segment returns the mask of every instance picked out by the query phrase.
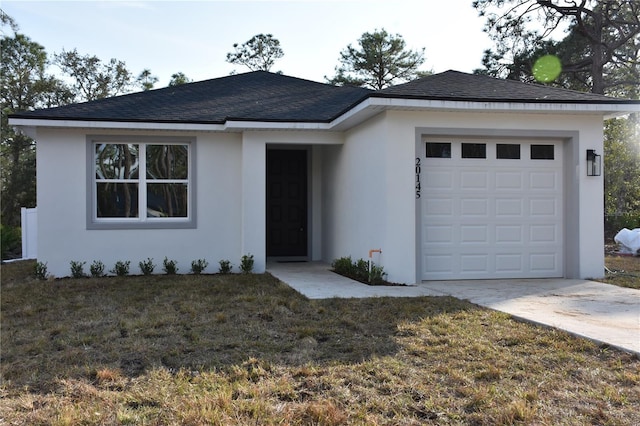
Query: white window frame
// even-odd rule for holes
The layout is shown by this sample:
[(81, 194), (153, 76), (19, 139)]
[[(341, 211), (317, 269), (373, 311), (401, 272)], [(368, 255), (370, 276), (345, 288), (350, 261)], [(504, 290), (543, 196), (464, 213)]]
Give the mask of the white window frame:
[[(196, 214), (196, 182), (195, 161), (196, 139), (187, 137), (121, 136), (87, 135), (87, 229), (184, 229), (197, 227)], [(117, 183), (138, 183), (138, 217), (124, 218), (98, 218), (97, 213), (97, 186), (100, 180), (96, 178), (95, 146), (101, 144), (130, 144), (139, 146), (138, 179), (108, 179), (108, 182)], [(188, 149), (188, 172), (187, 179), (174, 179), (160, 180), (148, 179), (146, 175), (146, 149), (147, 145), (186, 145)], [(147, 217), (147, 185), (152, 183), (173, 184), (187, 184), (187, 217)]]

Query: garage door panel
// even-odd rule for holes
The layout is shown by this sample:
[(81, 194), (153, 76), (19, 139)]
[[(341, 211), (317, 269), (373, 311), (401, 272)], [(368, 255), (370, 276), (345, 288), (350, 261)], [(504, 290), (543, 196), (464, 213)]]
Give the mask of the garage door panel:
[(520, 197), (515, 197), (510, 198), (499, 198), (495, 199), (495, 216), (512, 216), (521, 217), (523, 213), (523, 199)]
[(452, 170), (426, 170), (424, 173), (424, 181), (428, 183), (430, 190), (434, 191), (443, 190), (451, 190), (453, 187), (454, 178), (454, 174)]
[(422, 264), (424, 280), (559, 277), (563, 275), (563, 206), (562, 151), (560, 142), (550, 140), (548, 144), (555, 144), (553, 160), (529, 158), (529, 146), (523, 142), (521, 147), (522, 159), (501, 160), (496, 158), (495, 142), (487, 141), (487, 158), (461, 159), (460, 143), (451, 142), (451, 158), (424, 158), (423, 165), (421, 202)]
[(424, 266), (434, 274), (441, 274), (441, 276), (447, 276), (453, 273), (454, 257), (452, 254), (443, 254), (441, 255), (433, 254), (424, 256), (423, 260)]
[(495, 257), (496, 271), (498, 273), (502, 273), (521, 274), (524, 272), (523, 267), (523, 254), (502, 254), (498, 253)]
[(453, 225), (434, 225), (432, 226), (425, 226), (424, 229), (425, 238), (424, 241), (428, 244), (443, 244), (441, 243), (449, 244), (453, 243)]
[(502, 190), (515, 190), (519, 191), (523, 190), (523, 180), (522, 172), (518, 171), (507, 171), (503, 172), (495, 171), (495, 189), (499, 191)]
[(558, 190), (560, 189), (558, 185), (559, 177), (557, 172), (553, 171), (548, 171), (546, 172), (530, 172), (529, 177), (529, 183), (530, 189), (535, 190), (541, 190), (545, 191), (552, 190)]
[(488, 225), (463, 225), (460, 227), (461, 235), (461, 243), (489, 243), (489, 234)]
[(474, 171), (469, 170), (460, 172), (460, 190), (475, 190), (481, 189), (485, 190), (488, 188), (489, 176), (487, 171)]
[(530, 242), (535, 243), (558, 244), (560, 240), (559, 226), (553, 224), (545, 225), (530, 225)]
[(461, 255), (460, 261), (461, 273), (478, 273), (485, 274), (489, 269), (489, 256), (486, 254), (469, 254), (467, 255)]
[(485, 217), (489, 214), (489, 209), (488, 200), (485, 198), (466, 198), (461, 200), (460, 201), (460, 209), (461, 215), (466, 216), (481, 216)]
[(496, 244), (506, 244), (523, 243), (523, 226), (518, 224), (519, 225), (495, 225), (495, 240)]
[(530, 260), (530, 267), (531, 271), (536, 272), (554, 272), (557, 268), (557, 258), (554, 254), (542, 253), (535, 254), (531, 254), (529, 258)]
[(558, 202), (557, 198), (534, 198), (529, 200), (529, 215), (534, 218), (538, 216), (549, 216), (554, 217), (558, 216)]

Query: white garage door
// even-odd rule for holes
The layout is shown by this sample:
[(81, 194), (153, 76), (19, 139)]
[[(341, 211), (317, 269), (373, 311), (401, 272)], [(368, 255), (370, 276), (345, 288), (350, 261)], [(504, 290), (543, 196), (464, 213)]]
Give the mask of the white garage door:
[(422, 144), (420, 181), (422, 258), (422, 280), (562, 277), (563, 273), (563, 197), (562, 142), (555, 140), (508, 140), (425, 138)]

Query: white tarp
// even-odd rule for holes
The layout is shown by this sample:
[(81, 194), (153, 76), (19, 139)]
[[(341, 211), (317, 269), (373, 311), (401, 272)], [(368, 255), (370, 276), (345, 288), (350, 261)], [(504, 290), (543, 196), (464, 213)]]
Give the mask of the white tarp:
[(620, 252), (625, 253), (631, 253), (635, 255), (640, 254), (640, 228), (631, 230), (624, 228), (618, 232), (614, 238), (614, 241), (620, 245)]

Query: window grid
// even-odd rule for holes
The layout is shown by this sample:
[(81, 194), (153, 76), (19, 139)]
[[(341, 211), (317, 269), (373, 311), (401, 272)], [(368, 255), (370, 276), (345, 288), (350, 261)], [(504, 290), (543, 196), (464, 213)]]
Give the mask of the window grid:
[[(190, 220), (192, 212), (190, 211), (192, 192), (189, 184), (191, 173), (191, 145), (187, 143), (173, 142), (160, 143), (158, 142), (130, 142), (101, 141), (93, 143), (93, 152), (96, 153), (96, 147), (100, 145), (130, 145), (138, 147), (138, 178), (97, 178), (97, 162), (94, 158), (93, 165), (94, 192), (93, 203), (93, 218), (98, 221), (106, 223), (113, 222), (150, 222), (181, 221)], [(156, 145), (165, 146), (170, 145), (187, 147), (187, 179), (159, 179), (147, 177), (147, 146)], [(137, 216), (123, 217), (98, 217), (98, 195), (97, 186), (102, 183), (137, 184)], [(181, 184), (186, 186), (187, 193), (186, 208), (187, 212), (186, 216), (166, 217), (151, 217), (147, 215), (148, 194), (147, 187), (154, 184)]]

